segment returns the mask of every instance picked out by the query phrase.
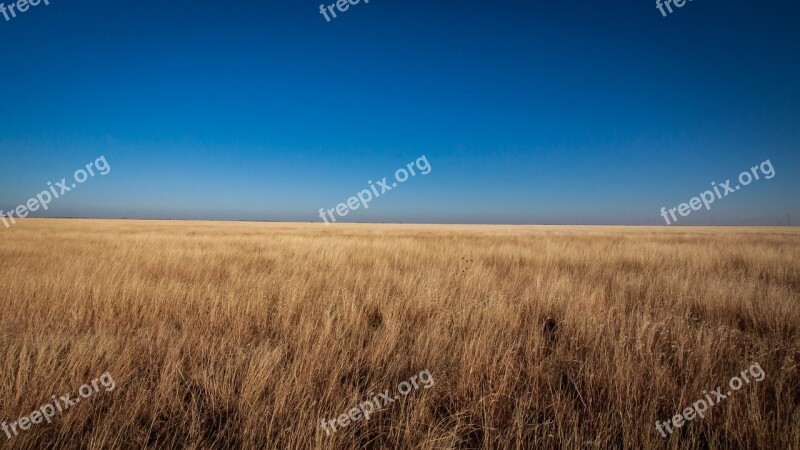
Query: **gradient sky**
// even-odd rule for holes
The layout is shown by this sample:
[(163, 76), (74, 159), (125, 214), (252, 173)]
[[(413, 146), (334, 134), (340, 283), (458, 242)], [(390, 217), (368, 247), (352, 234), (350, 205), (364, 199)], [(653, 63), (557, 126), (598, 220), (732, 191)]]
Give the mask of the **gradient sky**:
[[(344, 218), (348, 221), (370, 222), (563, 223), (663, 223), (659, 208), (675, 206), (769, 158), (777, 176), (753, 184), (711, 206), (716, 224), (786, 224), (787, 213), (800, 225), (800, 61), (800, 3), (786, 0), (775, 2), (694, 0), (664, 19), (653, 2), (380, 0), (360, 3), (327, 24), (316, 1), (98, 1), (50, 0), (7, 22), (0, 17), (0, 208), (11, 209), (103, 154), (113, 170), (91, 180), (31, 216), (115, 217), (319, 221), (318, 209), (331, 208), (424, 153), (433, 168), (429, 175), (416, 177)], [(709, 224), (710, 214), (700, 210), (680, 223)]]

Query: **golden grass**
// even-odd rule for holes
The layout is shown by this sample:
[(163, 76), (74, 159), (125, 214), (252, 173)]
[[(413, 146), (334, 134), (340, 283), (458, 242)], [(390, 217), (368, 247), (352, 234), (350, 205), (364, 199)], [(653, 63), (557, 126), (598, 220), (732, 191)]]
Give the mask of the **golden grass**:
[[(0, 420), (11, 422), (109, 370), (116, 383), (115, 391), (98, 393), (75, 407), (8, 440), (0, 431), (0, 445), (16, 448), (562, 448), (800, 448), (800, 230), (783, 228), (702, 228), (348, 225), (34, 219), (0, 231), (0, 364)], [(750, 384), (665, 440), (655, 431), (655, 421), (668, 419), (757, 361), (767, 374), (763, 382)], [(335, 418), (376, 392), (391, 388), (427, 368), (437, 383), (431, 389), (419, 389), (372, 416), (326, 437), (319, 420)]]

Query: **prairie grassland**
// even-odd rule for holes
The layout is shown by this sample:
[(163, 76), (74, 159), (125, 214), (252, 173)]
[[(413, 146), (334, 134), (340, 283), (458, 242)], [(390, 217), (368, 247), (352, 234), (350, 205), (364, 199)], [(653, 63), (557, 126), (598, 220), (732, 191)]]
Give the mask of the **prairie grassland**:
[[(800, 230), (784, 228), (709, 228), (352, 225), (34, 219), (0, 231), (0, 419), (10, 423), (109, 370), (116, 383), (115, 391), (101, 393), (9, 439), (0, 431), (0, 445), (10, 448), (597, 448), (800, 448)], [(765, 380), (750, 384), (665, 439), (655, 429), (655, 420), (667, 420), (756, 362), (766, 371)], [(332, 419), (427, 368), (436, 382), (430, 389), (419, 389), (361, 421), (326, 436), (319, 420)]]

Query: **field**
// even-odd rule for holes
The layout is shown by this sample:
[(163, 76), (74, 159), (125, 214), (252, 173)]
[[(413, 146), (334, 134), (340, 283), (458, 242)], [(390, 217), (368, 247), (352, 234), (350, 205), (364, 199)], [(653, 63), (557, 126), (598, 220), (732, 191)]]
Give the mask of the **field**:
[[(31, 219), (0, 231), (0, 420), (10, 424), (60, 396), (108, 372), (114, 379), (114, 390), (100, 389), (82, 402), (9, 438), (0, 430), (0, 445), (9, 448), (430, 448), (800, 448), (800, 230), (793, 228), (706, 228), (499, 226), (348, 225)], [(757, 362), (765, 374), (663, 439), (655, 421), (666, 421)], [(417, 388), (371, 415), (327, 435), (320, 420), (334, 420), (379, 392), (395, 392), (399, 384), (426, 369), (435, 383)]]

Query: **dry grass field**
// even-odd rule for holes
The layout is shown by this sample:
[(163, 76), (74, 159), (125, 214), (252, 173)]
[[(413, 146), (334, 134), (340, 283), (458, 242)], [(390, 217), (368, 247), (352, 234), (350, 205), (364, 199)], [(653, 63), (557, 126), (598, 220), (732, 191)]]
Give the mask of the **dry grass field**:
[[(712, 228), (351, 225), (33, 219), (0, 231), (0, 420), (10, 423), (108, 371), (117, 385), (113, 391), (101, 390), (81, 403), (8, 439), (0, 430), (3, 448), (329, 448), (333, 449), (566, 448), (800, 448), (800, 230), (785, 228)], [(375, 392), (391, 389), (426, 368), (436, 382), (429, 389), (417, 389), (369, 417), (326, 436), (319, 422), (345, 413)], [(655, 429), (655, 420), (666, 421), (757, 361), (766, 373), (665, 439)]]

